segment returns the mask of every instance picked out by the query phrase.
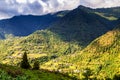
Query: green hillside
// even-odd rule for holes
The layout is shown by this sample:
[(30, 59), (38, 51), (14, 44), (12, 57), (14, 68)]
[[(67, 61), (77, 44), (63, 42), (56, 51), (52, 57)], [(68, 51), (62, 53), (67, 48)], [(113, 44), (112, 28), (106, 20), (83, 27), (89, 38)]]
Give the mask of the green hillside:
[(66, 75), (55, 72), (52, 72), (44, 70), (27, 70), (16, 67), (5, 65), (0, 64), (0, 80), (72, 80), (73, 78), (66, 76)]
[(56, 59), (52, 60), (48, 62), (41, 66), (44, 68), (52, 70), (57, 70), (62, 72), (60, 73), (67, 73), (72, 76), (76, 76), (76, 77), (81, 79), (85, 78), (85, 74), (88, 75), (88, 78), (95, 79), (101, 79), (99, 80), (107, 79), (111, 79), (115, 78), (120, 75), (120, 64), (119, 66), (120, 60), (120, 26), (117, 27), (117, 28), (113, 30), (108, 32), (102, 36), (98, 38), (95, 40), (83, 50), (82, 51), (78, 51), (74, 54), (72, 54), (65, 56), (60, 57)]
[[(92, 41), (98, 37), (105, 33), (111, 29), (112, 28), (108, 27), (109, 21), (93, 13), (89, 13), (89, 12), (82, 9), (78, 7), (79, 8), (74, 9), (74, 10), (67, 13), (58, 21), (49, 27), (48, 29), (34, 32), (34, 33), (28, 36), (19, 38), (12, 38), (12, 37), (5, 40), (1, 40), (0, 43), (1, 43), (0, 47), (1, 55), (0, 53), (1, 58), (0, 58), (2, 63), (6, 64), (19, 65), (19, 63), (21, 59), (22, 54), (26, 51), (27, 52), (30, 59), (30, 63), (32, 63), (37, 59), (42, 64), (45, 62), (63, 55), (74, 54), (76, 51), (81, 50), (85, 47)], [(95, 18), (92, 18), (93, 17)]]
[[(120, 50), (120, 26), (119, 26), (115, 28), (112, 26), (115, 26), (118, 22), (119, 24), (119, 20), (115, 21), (115, 24), (111, 22), (111, 21), (100, 15), (96, 14), (94, 9), (92, 9), (81, 6), (71, 11), (69, 11), (57, 13), (55, 15), (60, 17), (60, 20), (59, 20), (51, 25), (50, 26), (50, 27), (45, 30), (40, 30), (36, 31), (30, 35), (29, 36), (21, 37), (14, 37), (11, 35), (6, 35), (6, 36), (10, 37), (4, 40), (0, 40), (0, 63), (3, 64), (7, 64), (5, 65), (0, 65), (0, 79), (9, 79), (13, 80), (13, 77), (17, 79), (14, 80), (40, 80), (68, 80), (72, 78), (65, 76), (67, 75), (78, 79), (87, 80), (91, 79), (96, 80), (101, 80), (112, 79), (119, 78), (120, 72), (120, 64), (119, 66), (120, 58), (120, 54), (119, 56)], [(38, 61), (40, 64), (40, 70), (36, 71), (32, 70), (24, 70), (19, 68), (23, 53), (27, 52), (29, 64), (33, 67), (33, 62)], [(18, 74), (18, 76), (13, 76), (14, 74)], [(18, 68), (18, 71), (14, 70)], [(11, 66), (6, 66), (8, 65), (13, 65)], [(1, 34), (0, 37), (2, 37)], [(11, 74), (12, 71), (12, 76)], [(20, 71), (20, 76), (19, 74)]]
[[(51, 60), (59, 57), (65, 55), (71, 54), (75, 52), (80, 49), (81, 49), (76, 42), (64, 42), (59, 36), (52, 32), (47, 30), (40, 30), (42, 31), (37, 31), (30, 35), (26, 37), (23, 37), (19, 38), (19, 37), (3, 40), (0, 41), (1, 45), (0, 46), (0, 63), (14, 66), (18, 66), (16, 67), (13, 67), (4, 65), (0, 65), (0, 73), (1, 71), (0, 77), (1, 75), (0, 79), (5, 79), (14, 80), (12, 79), (19, 80), (54, 80), (70, 80), (74, 79), (72, 77), (68, 77), (67, 74), (63, 75), (65, 73), (60, 74), (58, 71), (54, 71), (50, 72), (51, 71), (45, 71), (48, 69), (37, 71), (28, 70), (24, 70), (17, 68), (18, 67), (20, 67), (20, 61), (21, 63), (23, 53), (26, 52), (28, 53), (28, 58), (29, 62), (33, 67), (33, 63), (37, 60), (38, 62), (39, 60), (40, 66), (45, 63)], [(19, 70), (20, 70), (23, 72), (22, 74), (21, 71), (19, 75)], [(10, 76), (16, 74), (18, 76)], [(18, 71), (15, 69), (19, 69)], [(43, 69), (42, 67), (39, 68)], [(10, 70), (10, 75), (9, 73)]]
[(80, 48), (76, 42), (66, 42), (62, 41), (62, 39), (56, 34), (50, 31), (46, 30), (42, 31), (37, 31), (34, 33), (26, 37), (16, 38), (14, 38), (3, 40), (0, 41), (1, 45), (0, 46), (0, 59), (2, 63), (6, 64), (19, 65), (19, 63), (21, 60), (21, 58), (24, 52), (26, 51), (28, 54), (29, 59), (30, 63), (33, 63), (35, 59), (40, 60), (38, 61), (42, 63), (41, 64), (52, 59), (56, 58), (60, 56), (65, 55), (72, 53), (73, 53), (79, 49), (80, 49)]

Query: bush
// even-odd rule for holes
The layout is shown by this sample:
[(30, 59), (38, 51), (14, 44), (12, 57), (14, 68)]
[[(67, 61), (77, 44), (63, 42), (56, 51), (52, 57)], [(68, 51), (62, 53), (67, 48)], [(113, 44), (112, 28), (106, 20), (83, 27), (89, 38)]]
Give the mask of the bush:
[(11, 69), (7, 70), (7, 72), (10, 76), (15, 77), (19, 76), (17, 75), (22, 75), (23, 74), (21, 70), (9, 70)]
[(35, 70), (39, 70), (39, 62), (37, 61), (36, 60), (33, 66), (34, 71)]

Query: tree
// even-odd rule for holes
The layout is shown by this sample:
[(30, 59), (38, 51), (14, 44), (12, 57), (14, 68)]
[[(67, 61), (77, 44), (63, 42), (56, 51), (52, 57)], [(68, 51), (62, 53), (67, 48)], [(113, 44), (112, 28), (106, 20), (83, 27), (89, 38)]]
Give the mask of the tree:
[(33, 66), (34, 71), (35, 70), (39, 70), (39, 62), (37, 61), (36, 60)]
[(20, 66), (21, 68), (28, 69), (31, 67), (28, 61), (27, 57), (27, 53), (25, 52), (24, 52), (22, 60)]

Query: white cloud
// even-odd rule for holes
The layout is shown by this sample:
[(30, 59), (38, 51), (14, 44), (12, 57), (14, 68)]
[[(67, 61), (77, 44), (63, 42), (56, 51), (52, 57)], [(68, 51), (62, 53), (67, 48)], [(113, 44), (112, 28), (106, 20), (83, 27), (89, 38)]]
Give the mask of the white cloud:
[(109, 7), (113, 7), (120, 6), (120, 0), (81, 0), (81, 4), (89, 7), (95, 8), (99, 8), (104, 7), (104, 8)]
[(0, 19), (10, 18), (10, 17), (18, 15), (26, 15), (30, 14), (35, 15), (40, 15), (50, 13), (59, 11), (64, 10), (70, 10), (75, 8), (79, 5), (81, 4), (89, 7), (96, 8), (107, 7), (111, 7), (120, 6), (120, 0), (0, 0)]
[(27, 14), (37, 15), (48, 14), (46, 13), (56, 12), (62, 10), (70, 10), (75, 8), (80, 4), (80, 0), (0, 0), (0, 19), (10, 18), (11, 17), (17, 15), (29, 15)]

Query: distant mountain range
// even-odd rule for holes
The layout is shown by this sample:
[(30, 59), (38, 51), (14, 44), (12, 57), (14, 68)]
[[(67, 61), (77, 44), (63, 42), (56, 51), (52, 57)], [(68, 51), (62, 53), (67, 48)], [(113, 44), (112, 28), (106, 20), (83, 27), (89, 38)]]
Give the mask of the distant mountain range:
[(120, 18), (120, 7), (116, 7), (108, 8), (102, 8), (92, 9), (88, 7), (82, 6), (82, 5), (78, 7), (84, 10), (89, 12), (93, 12), (107, 19), (112, 20), (118, 20), (116, 19)]
[(15, 36), (26, 36), (32, 33), (37, 30), (45, 29), (54, 22), (61, 18), (61, 17), (58, 16), (53, 14), (54, 15), (50, 14), (46, 14), (48, 15), (40, 16), (34, 16), (30, 15), (26, 16), (16, 16), (10, 19), (0, 20), (0, 34), (1, 38), (5, 39), (3, 38), (5, 38), (5, 34), (11, 34)]
[(68, 13), (58, 21), (57, 22), (50, 26), (49, 30), (55, 33), (56, 33), (61, 36), (63, 40), (68, 41), (77, 41), (80, 45), (84, 45), (83, 46), (88, 44), (96, 38), (100, 36), (108, 31), (113, 29), (115, 25), (116, 26), (119, 23), (118, 20), (116, 20), (112, 21), (105, 18), (97, 14), (96, 14), (94, 9), (88, 8), (83, 6), (79, 6), (79, 7), (73, 10)]
[[(34, 16), (30, 15), (22, 16), (24, 15), (18, 16), (16, 16), (10, 19), (0, 20), (0, 38), (2, 39), (6, 38), (6, 33), (7, 35), (12, 34), (14, 36), (26, 36), (36, 31), (37, 30), (45, 29), (53, 24), (54, 25), (59, 23), (63, 23), (58, 26), (63, 26), (61, 25), (65, 24), (64, 26), (68, 25), (69, 27), (69, 23), (74, 23), (76, 24), (74, 25), (78, 25), (81, 24), (77, 22), (79, 22), (83, 23), (82, 22), (84, 19), (84, 23), (90, 25), (92, 25), (86, 22), (92, 21), (90, 22), (95, 21), (96, 21), (99, 17), (98, 22), (103, 23), (102, 25), (108, 25), (109, 21), (105, 20), (106, 19), (102, 20), (105, 18), (108, 19), (107, 17), (111, 17), (109, 16), (113, 17), (109, 19), (111, 19), (113, 18), (118, 19), (116, 18), (120, 17), (119, 12), (120, 14), (119, 7), (113, 8), (106, 8), (96, 9), (92, 9), (87, 7), (81, 6), (80, 5), (77, 9), (70, 11), (64, 11), (58, 12), (54, 14), (49, 14), (41, 16)], [(103, 17), (103, 19), (102, 17), (101, 19), (100, 16)], [(75, 19), (76, 19), (76, 23), (75, 23)], [(57, 23), (55, 22), (58, 21)], [(72, 22), (73, 20), (74, 22)], [(100, 25), (102, 24), (98, 25), (100, 26)], [(113, 25), (112, 23), (111, 25)], [(107, 27), (109, 26), (105, 26)], [(95, 15), (96, 14), (98, 15)], [(95, 25), (95, 22), (94, 23)]]
[[(114, 8), (110, 8), (92, 9), (87, 7), (81, 6), (79, 6), (79, 7), (73, 10), (69, 11), (62, 11), (54, 14), (50, 14), (42, 16), (17, 16), (10, 19), (0, 21), (0, 37), (6, 40), (0, 40), (0, 59), (1, 63), (6, 64), (19, 66), (21, 59), (21, 55), (25, 52), (29, 53), (28, 54), (28, 58), (31, 65), (32, 64), (37, 60), (40, 64), (40, 68), (42, 69), (46, 69), (52, 71), (56, 71), (62, 73), (67, 73), (67, 75), (69, 75), (78, 79), (86, 80), (90, 79), (91, 80), (117, 80), (115, 75), (119, 75), (116, 77), (119, 78), (120, 70), (120, 64), (119, 66), (120, 60), (120, 54), (119, 56), (120, 50), (120, 17), (119, 19), (120, 8), (118, 7)], [(14, 36), (24, 36), (22, 37), (16, 37), (8, 38), (13, 35)], [(7, 35), (8, 39), (5, 39)]]

